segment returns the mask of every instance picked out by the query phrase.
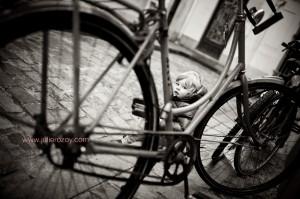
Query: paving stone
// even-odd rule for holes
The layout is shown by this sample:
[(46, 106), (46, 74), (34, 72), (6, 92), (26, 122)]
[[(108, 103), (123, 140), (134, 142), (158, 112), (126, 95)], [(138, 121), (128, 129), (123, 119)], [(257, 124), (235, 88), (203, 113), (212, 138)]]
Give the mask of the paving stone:
[[(36, 63), (32, 56), (33, 52), (30, 52), (29, 49), (28, 50), (25, 44), (24, 46), (24, 40), (16, 40), (18, 41), (14, 42), (10, 45), (13, 45), (9, 48), (10, 52), (14, 53), (23, 64), (22, 65), (22, 66), (26, 65), (30, 66), (35, 64)], [(36, 51), (35, 53), (37, 53)]]
[(27, 112), (29, 112), (32, 116), (40, 113), (41, 108), (39, 107), (41, 106), (40, 103), (30, 103), (23, 105)]
[(18, 133), (12, 133), (14, 134), (10, 134), (9, 133), (8, 138), (12, 144), (14, 144), (20, 146), (24, 151), (29, 150), (31, 149), (30, 145), (28, 143), (24, 142), (24, 136)]
[[(11, 128), (7, 129), (0, 129), (0, 137), (5, 136), (6, 136), (11, 133)], [(1, 150), (1, 146), (0, 148)], [(3, 145), (3, 147), (4, 147), (4, 146)]]
[[(11, 171), (1, 178), (0, 183), (1, 190), (1, 194), (2, 198), (24, 198), (24, 193), (22, 189), (22, 185), (23, 185), (32, 179), (20, 168), (14, 167), (16, 168), (11, 167)], [(32, 189), (27, 190), (30, 191), (32, 191)]]
[(8, 155), (10, 155), (14, 157), (20, 157), (20, 155), (23, 155), (25, 151), (18, 145), (15, 144), (11, 142), (11, 140), (7, 137), (9, 136), (4, 136), (2, 137), (1, 138), (1, 144), (3, 144), (5, 148), (9, 153)]
[[(17, 186), (18, 190), (24, 195), (30, 198), (68, 198), (87, 190), (92, 187), (100, 183), (98, 178), (85, 176), (83, 175), (74, 173), (70, 171), (57, 169), (50, 164), (46, 159), (39, 157), (36, 162), (33, 158), (28, 161), (35, 163), (31, 169), (31, 174), (27, 176), (32, 180), (28, 180)], [(16, 192), (16, 187), (11, 187), (8, 193), (12, 196), (19, 195)]]
[[(22, 72), (22, 71), (18, 69), (18, 68), (13, 65), (10, 64), (12, 63), (4, 63), (6, 64), (2, 64), (1, 67), (1, 68), (3, 71), (4, 72), (8, 75), (11, 76), (11, 77), (20, 75)], [(0, 53), (2, 52), (1, 50)]]
[(6, 74), (0, 69), (0, 86), (4, 87), (5, 88), (9, 88), (17, 85), (17, 83), (13, 77), (11, 77)]
[(8, 49), (9, 48), (2, 48), (0, 52), (1, 62), (5, 63), (9, 60), (12, 60), (17, 59), (17, 55), (16, 57), (15, 54), (11, 53)]
[(38, 93), (36, 99), (38, 100), (40, 99), (41, 85), (40, 83), (35, 81), (30, 78), (26, 77), (28, 76), (22, 75), (24, 76), (17, 76), (16, 78), (18, 82), (18, 85), (21, 86), (27, 90), (32, 90), (30, 91)]
[(37, 69), (31, 71), (27, 71), (25, 72), (27, 76), (27, 79), (30, 79), (37, 83), (41, 84), (41, 72), (37, 72)]
[(10, 121), (5, 118), (0, 116), (0, 130), (5, 129), (11, 128), (15, 126), (10, 122)]
[[(193, 193), (193, 196), (198, 199), (218, 199), (223, 198), (220, 195), (215, 192), (211, 190), (206, 188), (202, 188), (201, 190), (195, 193)], [(231, 198), (234, 199), (234, 197)]]
[[(0, 176), (2, 177), (8, 175), (16, 170), (16, 167), (11, 164), (15, 161), (14, 160), (13, 157), (9, 156), (8, 153), (7, 149), (2, 146), (0, 146), (0, 155), (1, 159), (0, 164)], [(1, 184), (1, 179), (0, 182)]]
[(109, 109), (106, 113), (110, 118), (113, 122), (115, 126), (123, 127), (124, 128), (128, 128), (130, 127), (128, 123), (123, 119), (123, 115), (121, 114), (120, 114), (112, 109)]
[(21, 107), (15, 103), (11, 97), (4, 91), (5, 92), (0, 92), (0, 107), (4, 109), (7, 112), (18, 112), (16, 113), (21, 112), (23, 111)]
[(88, 191), (84, 193), (74, 197), (76, 199), (93, 198), (109, 199), (114, 198), (116, 197), (119, 191), (118, 189), (113, 186), (109, 183), (108, 182), (104, 182)]
[[(38, 115), (42, 112), (39, 111), (41, 110), (40, 105), (41, 107), (40, 103), (31, 103), (23, 105), (25, 109), (31, 115), (27, 115), (26, 118), (27, 119), (23, 119), (24, 121), (32, 123), (36, 121), (32, 118), (36, 115)], [(53, 111), (49, 110), (47, 112), (47, 121), (50, 125), (52, 123), (57, 122), (57, 118), (56, 115), (52, 114), (52, 112)]]
[(22, 104), (33, 103), (37, 101), (32, 95), (28, 94), (24, 88), (18, 87), (13, 87), (15, 88), (11, 88), (7, 91), (12, 94), (14, 98), (15, 99), (22, 103)]

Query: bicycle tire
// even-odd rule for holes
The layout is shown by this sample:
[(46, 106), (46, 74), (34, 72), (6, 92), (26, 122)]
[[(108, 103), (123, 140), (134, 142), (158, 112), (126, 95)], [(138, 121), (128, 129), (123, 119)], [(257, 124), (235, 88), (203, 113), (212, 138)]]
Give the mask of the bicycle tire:
[[(27, 3), (11, 10), (10, 15), (1, 18), (0, 24), (3, 29), (0, 34), (1, 42), (1, 46), (5, 46), (19, 38), (25, 37), (39, 31), (46, 31), (50, 30), (59, 31), (65, 31), (67, 35), (71, 32), (72, 12), (72, 4), (68, 2), (57, 1), (52, 1)], [(118, 21), (114, 20), (104, 11), (92, 9), (86, 11), (82, 11), (80, 16), (81, 24), (81, 31), (86, 33), (82, 35), (82, 39), (100, 39), (106, 42), (105, 45), (109, 44), (118, 51), (130, 62), (138, 48), (129, 32), (119, 25)], [(157, 95), (152, 75), (147, 65), (140, 63), (134, 67), (134, 73), (136, 77), (138, 86), (136, 88), (140, 89), (140, 93), (143, 98), (145, 106), (145, 117), (141, 128), (148, 130), (156, 130), (158, 123), (158, 106)], [(144, 176), (149, 173), (154, 163), (151, 159), (137, 158), (132, 169), (132, 173), (124, 186), (120, 191), (117, 198), (132, 198), (136, 192)], [(145, 150), (156, 150), (158, 146), (158, 140), (157, 136), (146, 135), (141, 144), (141, 148)]]
[[(285, 176), (289, 174), (289, 167), (296, 163), (294, 159), (290, 164), (282, 168), (277, 164), (278, 168), (283, 170), (277, 175), (270, 178), (272, 179), (267, 178), (270, 173), (265, 174), (265, 179), (261, 180), (258, 175), (242, 176), (238, 175), (234, 167), (234, 158), (233, 156), (237, 146), (239, 146), (240, 139), (247, 137), (241, 133), (238, 137), (234, 137), (236, 140), (229, 142), (231, 148), (223, 152), (225, 155), (216, 162), (212, 160), (211, 155), (216, 149), (232, 129), (238, 130), (238, 126), (242, 126), (237, 118), (236, 103), (236, 96), (240, 97), (242, 90), (242, 86), (236, 86), (226, 91), (216, 102), (196, 129), (194, 134), (198, 147), (196, 159), (195, 163), (195, 167), (200, 177), (215, 190), (224, 193), (232, 195), (246, 195), (260, 192), (270, 188), (280, 182)], [(274, 91), (282, 93), (295, 101), (299, 107), (299, 99), (297, 95), (289, 89), (276, 81), (271, 82), (262, 80), (263, 81), (253, 81), (249, 82), (249, 92), (250, 108), (252, 105), (252, 112), (254, 104), (258, 102), (262, 95)], [(249, 117), (256, 117), (253, 113)]]
[[(294, 109), (292, 104), (290, 104), (289, 100), (284, 100), (285, 96), (280, 96), (274, 93), (273, 96), (268, 96), (271, 98), (268, 103), (260, 107), (261, 111), (260, 113), (256, 115), (256, 119), (252, 123), (252, 127), (256, 133), (261, 142), (261, 146), (253, 148), (246, 148), (241, 145), (237, 146), (234, 157), (234, 164), (236, 172), (240, 175), (254, 175), (266, 166), (279, 149), (284, 145), (286, 140), (289, 136), (296, 114), (296, 109)], [(253, 145), (250, 139), (242, 139), (241, 143), (248, 145)], [(269, 99), (261, 99), (265, 101)]]
[[(220, 143), (212, 155), (212, 160), (214, 161), (218, 161), (221, 157), (222, 159), (222, 154), (225, 149), (228, 145), (229, 142), (231, 142), (232, 138), (236, 136), (240, 130), (241, 128), (241, 124), (236, 124), (229, 132), (225, 137), (222, 142), (223, 143)], [(251, 106), (249, 109), (250, 113), (249, 114), (250, 118), (250, 122), (254, 122), (253, 121), (257, 115), (261, 113), (262, 109), (271, 101), (271, 103), (275, 95), (273, 94), (275, 93), (268, 93), (265, 95), (259, 100), (252, 105)]]

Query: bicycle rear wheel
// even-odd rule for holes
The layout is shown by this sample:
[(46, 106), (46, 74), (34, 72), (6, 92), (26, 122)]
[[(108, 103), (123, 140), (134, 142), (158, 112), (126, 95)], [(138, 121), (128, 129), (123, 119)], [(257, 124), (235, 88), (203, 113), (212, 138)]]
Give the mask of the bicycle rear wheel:
[[(243, 132), (239, 130), (241, 130), (241, 126), (242, 125), (238, 124), (233, 127), (214, 151), (212, 155), (212, 160), (217, 162), (219, 159), (223, 157), (223, 153), (225, 149), (230, 143), (236, 137), (240, 136)], [(271, 102), (272, 102), (275, 95), (274, 96), (274, 92), (270, 92), (266, 94), (262, 97), (262, 98), (253, 104), (251, 105), (250, 112), (250, 122), (252, 123), (256, 116), (261, 114), (263, 108)]]
[[(195, 166), (201, 178), (213, 188), (224, 193), (236, 195), (243, 195), (255, 193), (265, 190), (274, 186), (278, 183), (289, 173), (289, 167), (297, 162), (294, 160), (286, 164), (286, 158), (290, 150), (298, 139), (298, 134), (292, 133), (287, 143), (283, 148), (284, 150), (278, 150), (267, 162), (265, 167), (252, 175), (240, 175), (236, 170), (234, 163), (234, 155), (237, 148), (241, 147), (245, 148), (254, 146), (249, 146), (249, 142), (246, 144), (241, 141), (249, 138), (243, 132), (241, 121), (237, 115), (237, 109), (236, 100), (241, 97), (242, 88), (239, 86), (229, 90), (222, 95), (208, 113), (195, 131), (195, 137), (199, 146), (197, 152), (197, 156)], [(249, 85), (250, 115), (251, 123), (258, 120), (259, 116), (263, 113), (267, 104), (262, 105), (260, 100), (270, 93), (276, 93), (280, 96), (285, 96), (291, 101), (295, 102), (299, 108), (299, 101), (298, 96), (282, 85), (275, 82), (251, 82)], [(281, 160), (274, 166), (272, 159), (280, 156)], [(257, 106), (259, 104), (262, 106)]]
[[(72, 58), (72, 4), (65, 1), (46, 1), (23, 5), (12, 10), (9, 16), (2, 16), (0, 25), (2, 30), (0, 34), (1, 44), (1, 74), (8, 79), (14, 78), (15, 82), (6, 82), (1, 85), (2, 96), (1, 101), (10, 100), (12, 106), (8, 107), (1, 104), (1, 117), (13, 124), (7, 131), (16, 132), (25, 139), (23, 143), (33, 148), (35, 143), (50, 150), (52, 161), (58, 164), (64, 161), (64, 156), (57, 143), (47, 144), (31, 139), (32, 135), (40, 131), (37, 139), (54, 136), (53, 132), (73, 109)], [(81, 47), (80, 98), (86, 92), (99, 77), (103, 76), (97, 86), (80, 106), (80, 122), (83, 127), (91, 123), (99, 111), (108, 100), (112, 90), (117, 86), (119, 80), (126, 72), (128, 63), (133, 57), (138, 47), (129, 34), (119, 25), (114, 23), (101, 12), (90, 13), (91, 8), (81, 13)], [(158, 121), (157, 96), (152, 76), (146, 64), (138, 64), (132, 71), (118, 93), (111, 102), (100, 122), (101, 126), (95, 129), (88, 138), (90, 142), (102, 141), (117, 143), (123, 136), (109, 133), (121, 132), (118, 128), (145, 130), (156, 130)], [(153, 165), (153, 161), (143, 158), (114, 155), (82, 154), (74, 163), (74, 168), (79, 168), (86, 172), (104, 173), (112, 178), (122, 176), (128, 179), (125, 188), (120, 190), (118, 198), (132, 198), (144, 177), (149, 171)], [(147, 135), (140, 138), (135, 144), (136, 149), (151, 150), (156, 150), (158, 142), (157, 136)], [(145, 114), (144, 118), (137, 117), (132, 114), (132, 101), (136, 98), (144, 100)], [(29, 197), (35, 194), (30, 191), (27, 181), (18, 187), (18, 192), (23, 193)], [(60, 138), (72, 133), (71, 120), (61, 132)], [(1, 195), (11, 196), (17, 191), (6, 186)], [(75, 183), (82, 184), (86, 183), (84, 178), (76, 182), (72, 180), (63, 186), (71, 186)], [(47, 76), (44, 75), (42, 60), (48, 59)], [(50, 182), (50, 188), (46, 188), (44, 195), (53, 196)], [(23, 159), (12, 154), (18, 165)], [(48, 48), (44, 49), (44, 38), (48, 39)], [(78, 194), (73, 188), (69, 196)], [(79, 165), (78, 161), (85, 162), (87, 166)], [(113, 187), (120, 187), (124, 184), (113, 184)], [(29, 159), (34, 160), (40, 156), (35, 155)], [(87, 189), (80, 186), (80, 191)], [(28, 164), (35, 164), (28, 160)], [(96, 164), (103, 167), (95, 167)], [(117, 129), (109, 128), (112, 126)]]
[(273, 161), (273, 164), (279, 159), (275, 157), (277, 152), (280, 153), (280, 148), (284, 148), (287, 140), (290, 135), (292, 127), (296, 117), (297, 109), (293, 102), (278, 93), (274, 93), (268, 97), (272, 99), (261, 99), (267, 101), (270, 101), (259, 108), (263, 110), (256, 116), (255, 120), (252, 124), (252, 128), (262, 144), (256, 148), (251, 139), (241, 139), (239, 144), (243, 144), (238, 146), (237, 145), (234, 158), (234, 165), (237, 173), (241, 175), (254, 175), (262, 169), (267, 170), (263, 167), (268, 167), (268, 165), (272, 164), (270, 161)]

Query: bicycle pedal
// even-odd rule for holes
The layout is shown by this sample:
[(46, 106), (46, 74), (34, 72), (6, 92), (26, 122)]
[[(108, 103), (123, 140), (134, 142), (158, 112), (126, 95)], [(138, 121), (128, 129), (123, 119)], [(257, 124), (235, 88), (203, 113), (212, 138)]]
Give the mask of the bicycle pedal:
[(132, 107), (132, 114), (139, 117), (145, 118), (145, 109), (144, 100), (138, 98), (134, 98), (133, 100)]
[(132, 107), (135, 106), (143, 105), (144, 107), (145, 103), (144, 100), (139, 98), (134, 98), (133, 100)]

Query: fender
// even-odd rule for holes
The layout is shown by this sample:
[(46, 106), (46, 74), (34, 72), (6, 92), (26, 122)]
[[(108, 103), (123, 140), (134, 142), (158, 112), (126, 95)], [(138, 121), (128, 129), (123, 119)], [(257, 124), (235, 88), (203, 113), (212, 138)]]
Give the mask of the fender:
[[(266, 76), (266, 77), (254, 79), (248, 81), (249, 86), (250, 85), (256, 83), (262, 83), (266, 82), (271, 83), (275, 83), (280, 85), (284, 85), (285, 82), (284, 82), (283, 78), (282, 78), (278, 76)], [(237, 81), (232, 82), (228, 88), (226, 89), (228, 90), (236, 88), (242, 85), (241, 81), (235, 80)]]
[[(21, 26), (28, 25), (25, 20), (31, 20), (31, 22), (35, 24), (29, 24), (33, 30), (41, 29), (47, 25), (45, 22), (43, 17), (36, 17), (39, 16), (43, 16), (43, 13), (53, 14), (54, 17), (56, 14), (60, 14), (64, 11), (68, 11), (69, 14), (72, 14), (72, 1), (68, 0), (61, 1), (55, 0), (44, 0), (42, 1), (38, 1), (19, 3), (11, 8), (7, 9), (1, 11), (0, 16), (0, 25), (1, 29), (0, 34), (0, 44), (9, 41), (14, 38), (25, 36), (19, 33), (23, 31), (17, 31), (23, 27)], [(138, 44), (134, 40), (134, 34), (124, 24), (111, 14), (106, 11), (100, 9), (92, 6), (81, 1), (81, 17), (85, 17), (94, 22), (99, 24), (99, 25), (103, 24), (110, 28), (111, 30), (115, 30), (121, 33), (123, 40), (130, 45), (135, 47), (137, 50)], [(59, 18), (57, 22), (59, 25)]]

